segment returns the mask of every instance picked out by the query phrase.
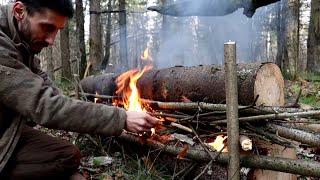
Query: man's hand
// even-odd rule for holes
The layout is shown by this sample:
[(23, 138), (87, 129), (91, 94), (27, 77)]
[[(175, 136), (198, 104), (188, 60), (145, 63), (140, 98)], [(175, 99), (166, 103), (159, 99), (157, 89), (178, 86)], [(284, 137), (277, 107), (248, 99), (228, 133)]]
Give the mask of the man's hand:
[(125, 129), (128, 131), (138, 133), (146, 132), (150, 132), (153, 127), (158, 124), (159, 120), (156, 118), (146, 113), (141, 112), (127, 111), (126, 114), (127, 114), (126, 125)]

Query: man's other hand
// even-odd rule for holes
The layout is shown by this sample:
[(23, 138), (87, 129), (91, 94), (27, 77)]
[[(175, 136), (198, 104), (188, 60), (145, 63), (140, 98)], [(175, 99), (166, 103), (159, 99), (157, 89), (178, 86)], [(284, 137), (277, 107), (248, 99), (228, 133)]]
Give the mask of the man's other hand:
[(127, 111), (126, 114), (127, 114), (126, 125), (125, 129), (128, 131), (138, 133), (146, 132), (150, 132), (153, 127), (158, 124), (159, 120), (156, 118), (148, 114), (143, 112)]

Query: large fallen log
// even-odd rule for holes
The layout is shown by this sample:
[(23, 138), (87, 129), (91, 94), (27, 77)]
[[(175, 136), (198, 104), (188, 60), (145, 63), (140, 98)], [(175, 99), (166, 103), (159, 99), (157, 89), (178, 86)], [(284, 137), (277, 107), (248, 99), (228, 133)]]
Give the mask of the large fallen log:
[[(265, 169), (278, 171), (302, 175), (307, 176), (311, 176), (320, 177), (320, 163), (316, 162), (301, 160), (287, 159), (289, 158), (274, 157), (276, 158), (266, 156), (248, 155), (242, 155), (240, 161), (241, 165), (245, 167)], [(196, 161), (204, 161), (208, 162), (211, 160), (211, 156), (216, 157), (217, 153), (213, 151), (210, 157), (207, 152), (202, 150), (197, 150), (190, 148), (187, 153), (185, 157)], [(146, 140), (143, 144), (156, 149), (161, 149), (165, 152), (175, 155), (177, 155), (184, 149), (180, 147), (168, 146), (161, 143), (150, 140)], [(119, 137), (127, 141), (133, 142), (141, 144), (141, 139), (137, 137), (124, 133)], [(229, 160), (228, 154), (220, 154), (216, 160), (218, 162), (223, 164), (227, 164)]]
[(153, 6), (148, 8), (148, 10), (156, 11), (160, 13), (165, 15), (178, 16), (222, 16), (233, 13), (235, 11), (241, 8), (244, 8), (244, 14), (248, 17), (252, 17), (256, 10), (261, 7), (274, 3), (281, 0), (199, 0), (195, 1), (189, 0), (182, 0), (184, 1), (179, 1), (172, 4), (165, 5), (161, 6)]
[[(225, 84), (224, 80), (225, 76), (223, 66), (210, 65), (208, 66), (186, 67), (178, 67), (156, 70), (152, 70), (142, 76), (138, 82), (138, 89), (140, 90), (142, 98), (168, 102), (174, 102), (181, 101), (181, 99), (186, 98), (194, 102), (201, 101), (216, 103), (225, 102)], [(282, 75), (279, 68), (274, 63), (251, 63), (249, 64), (239, 64), (237, 67), (238, 85), (239, 93), (239, 104), (244, 105), (250, 105), (254, 103), (255, 97), (259, 95), (257, 102), (258, 105), (262, 103), (268, 103), (268, 105), (278, 105), (284, 104), (284, 95), (283, 91), (284, 87), (284, 83)]]
[[(212, 65), (205, 65), (207, 66), (183, 67), (175, 67), (164, 69), (154, 69), (146, 73), (139, 79), (137, 84), (141, 97), (147, 99), (165, 102), (181, 102), (184, 98), (194, 102), (204, 101), (205, 102), (218, 104), (225, 102), (225, 96), (224, 71), (222, 66)], [(239, 104), (244, 105), (252, 105), (254, 102), (256, 97), (259, 96), (256, 105), (264, 104), (270, 106), (280, 106), (284, 104), (284, 81), (280, 70), (274, 63), (250, 63), (248, 64), (239, 64), (237, 68), (239, 96)], [(81, 81), (81, 85), (85, 92), (92, 93), (98, 92), (99, 94), (110, 95), (114, 95), (114, 89), (115, 85), (114, 81), (117, 75), (111, 74), (106, 75), (102, 75), (95, 78), (87, 78)]]

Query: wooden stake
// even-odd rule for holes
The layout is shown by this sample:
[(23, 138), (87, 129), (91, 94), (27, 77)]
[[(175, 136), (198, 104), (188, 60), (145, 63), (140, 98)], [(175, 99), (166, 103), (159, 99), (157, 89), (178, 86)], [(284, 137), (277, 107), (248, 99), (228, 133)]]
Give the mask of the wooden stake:
[(228, 175), (228, 180), (240, 180), (240, 164), (239, 141), (239, 132), (238, 109), (238, 96), (237, 81), (236, 58), (236, 42), (228, 42), (224, 44), (225, 71), (225, 78), (227, 113), (227, 126), (228, 142), (229, 154)]

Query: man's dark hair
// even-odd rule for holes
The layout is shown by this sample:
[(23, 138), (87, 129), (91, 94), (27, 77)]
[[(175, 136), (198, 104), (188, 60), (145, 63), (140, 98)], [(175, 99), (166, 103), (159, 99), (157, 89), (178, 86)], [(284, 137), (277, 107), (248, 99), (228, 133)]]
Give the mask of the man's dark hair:
[(27, 12), (31, 14), (31, 15), (35, 12), (39, 12), (47, 8), (48, 9), (55, 11), (60, 14), (67, 17), (72, 18), (74, 13), (73, 6), (71, 0), (16, 0), (16, 2), (19, 1), (23, 3), (27, 8)]

